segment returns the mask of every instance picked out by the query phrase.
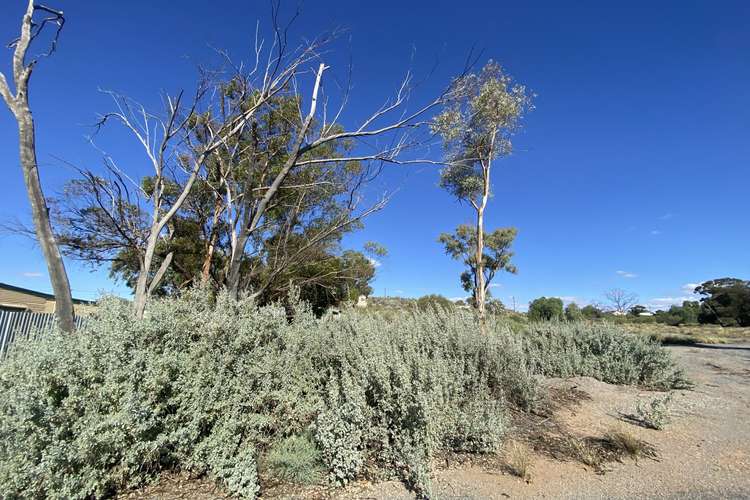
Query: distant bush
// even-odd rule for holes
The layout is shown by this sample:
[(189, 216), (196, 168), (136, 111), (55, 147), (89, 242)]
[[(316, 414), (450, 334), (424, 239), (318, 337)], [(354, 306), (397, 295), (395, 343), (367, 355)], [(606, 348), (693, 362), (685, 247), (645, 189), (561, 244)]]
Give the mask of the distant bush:
[(429, 496), (430, 461), (440, 451), (496, 452), (508, 428), (506, 413), (509, 405), (529, 410), (537, 399), (537, 375), (592, 375), (611, 382), (664, 386), (674, 382), (674, 367), (667, 353), (635, 336), (620, 335), (613, 327), (585, 327), (581, 325), (534, 325), (524, 334), (513, 333), (497, 316), (490, 319), (490, 335), (480, 335), (473, 313), (437, 311), (402, 313), (388, 320), (376, 314), (348, 314), (318, 320), (305, 305), (293, 304), (293, 320), (282, 306), (256, 307), (251, 301), (234, 301), (221, 293), (214, 301), (193, 290), (180, 298), (153, 301), (144, 320), (133, 320), (128, 304), (106, 300), (83, 330), (74, 335), (53, 334), (36, 341), (19, 341), (0, 368), (0, 498), (99, 498), (149, 482), (163, 470), (177, 469), (211, 476), (229, 493), (250, 499), (259, 493), (258, 462), (282, 480), (305, 483), (323, 475), (337, 485), (376, 471), (404, 480), (420, 496)]
[(426, 311), (437, 308), (451, 310), (455, 308), (456, 304), (455, 304), (447, 298), (441, 295), (435, 294), (421, 296), (417, 301), (417, 306), (421, 311)]
[(575, 302), (570, 302), (565, 308), (565, 319), (568, 321), (580, 321), (584, 319), (583, 313), (580, 308)]
[(686, 386), (687, 382), (682, 372), (675, 364), (671, 355), (656, 342), (643, 336), (624, 334), (620, 327), (607, 323), (533, 323), (526, 329), (526, 343), (527, 355), (533, 372), (553, 377), (588, 376), (613, 384), (629, 384), (664, 390)]
[(655, 322), (666, 324), (672, 326), (697, 324), (699, 315), (701, 308), (700, 303), (696, 301), (684, 301), (681, 306), (672, 305), (668, 311), (657, 311), (654, 315)]
[(529, 306), (528, 315), (529, 320), (534, 321), (543, 321), (560, 320), (564, 319), (563, 307), (563, 303), (561, 299), (554, 297), (547, 298), (545, 297), (541, 297), (531, 302)]
[(604, 316), (604, 312), (599, 308), (593, 305), (585, 305), (581, 310), (583, 317), (590, 320), (596, 319), (600, 319)]

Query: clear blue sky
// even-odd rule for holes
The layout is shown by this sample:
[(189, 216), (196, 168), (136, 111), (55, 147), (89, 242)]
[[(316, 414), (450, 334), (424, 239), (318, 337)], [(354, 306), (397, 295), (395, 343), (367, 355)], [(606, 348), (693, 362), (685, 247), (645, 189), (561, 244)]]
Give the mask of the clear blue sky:
[[(354, 99), (343, 121), (357, 119), (388, 96), (410, 65), (423, 77), (438, 60), (438, 67), (419, 93), (425, 97), (459, 71), (472, 45), (503, 64), (511, 74), (537, 92), (536, 108), (517, 140), (517, 153), (497, 165), (487, 227), (515, 226), (520, 230), (515, 248), (518, 276), (502, 275), (492, 292), (510, 306), (513, 296), (519, 308), (538, 295), (573, 297), (580, 303), (602, 300), (602, 292), (616, 286), (638, 293), (643, 303), (659, 305), (685, 297), (684, 285), (722, 276), (750, 277), (750, 33), (750, 5), (746, 2), (577, 2), (565, 6), (561, 2), (307, 1), (291, 35), (294, 41), (340, 25), (351, 30), (326, 60), (340, 76), (350, 55), (354, 64)], [(53, 157), (81, 164), (98, 163), (98, 156), (85, 139), (97, 114), (111, 109), (98, 87), (117, 90), (149, 104), (156, 104), (160, 92), (191, 88), (195, 81), (195, 64), (215, 61), (207, 44), (228, 49), (236, 59), (248, 59), (256, 21), (268, 21), (268, 1), (167, 2), (50, 0), (50, 5), (65, 10), (67, 21), (57, 54), (39, 64), (32, 81), (32, 105), (38, 128), (38, 150), (45, 188), (52, 194), (71, 173)], [(377, 188), (400, 189), (390, 206), (367, 221), (366, 228), (346, 241), (353, 248), (368, 240), (378, 240), (391, 251), (377, 271), (376, 294), (411, 296), (437, 292), (453, 298), (463, 296), (458, 277), (462, 267), (445, 256), (435, 238), (471, 217), (470, 211), (439, 190), (435, 167), (392, 167)], [(46, 291), (50, 290), (41, 254), (33, 244), (13, 236), (0, 235), (0, 281)], [(6, 108), (0, 114), (0, 157), (4, 163), (0, 215), (4, 220), (29, 217), (18, 159), (15, 124)], [(75, 297), (92, 298), (101, 290), (127, 294), (125, 287), (108, 280), (106, 270), (94, 273), (77, 263), (68, 263)], [(144, 170), (143, 160), (129, 136), (110, 138), (110, 150), (122, 164)], [(0, 18), (0, 38), (15, 38), (25, 1), (5, 0)], [(8, 74), (11, 51), (1, 50), (0, 68)]]

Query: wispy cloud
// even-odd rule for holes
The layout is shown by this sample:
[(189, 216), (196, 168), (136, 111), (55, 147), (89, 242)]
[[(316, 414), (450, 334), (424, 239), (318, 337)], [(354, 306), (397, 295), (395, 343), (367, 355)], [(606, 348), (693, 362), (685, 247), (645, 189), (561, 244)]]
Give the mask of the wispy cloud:
[(679, 296), (677, 297), (664, 297), (654, 298), (648, 301), (646, 305), (649, 309), (660, 309), (667, 308), (673, 305), (681, 305), (685, 301), (691, 301), (696, 299), (692, 296)]
[(497, 283), (493, 283), (489, 285), (489, 288), (498, 288), (502, 287), (502, 284)]
[(403, 295), (405, 292), (402, 290), (394, 290), (393, 293), (397, 295)]
[(655, 229), (650, 231), (650, 234), (656, 236), (661, 234), (662, 232), (659, 230)]
[(42, 277), (43, 275), (43, 273), (39, 272), (25, 272), (21, 274), (23, 275), (22, 276), (30, 278), (35, 278)]
[(621, 270), (617, 270), (619, 271), (616, 271), (616, 274), (624, 278), (636, 278), (639, 276), (638, 275), (634, 273)]
[(579, 302), (578, 298), (574, 296), (558, 296), (555, 298), (559, 298), (561, 300), (566, 304), (568, 304), (572, 302)]
[(659, 220), (664, 220), (662, 221), (668, 220), (674, 217), (675, 216), (671, 213), (666, 213), (666, 214), (659, 216)]
[(382, 264), (381, 262), (374, 258), (370, 257), (367, 257), (368, 261), (370, 262), (373, 267), (377, 268), (381, 266)]

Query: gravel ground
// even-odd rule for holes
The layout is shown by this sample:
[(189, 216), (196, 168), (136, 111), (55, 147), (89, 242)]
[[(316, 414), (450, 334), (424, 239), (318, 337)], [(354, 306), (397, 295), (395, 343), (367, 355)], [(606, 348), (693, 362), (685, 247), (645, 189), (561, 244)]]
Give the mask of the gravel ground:
[[(510, 474), (502, 459), (467, 460), (459, 465), (460, 457), (454, 457), (450, 466), (434, 473), (433, 488), (436, 498), (452, 499), (507, 498), (750, 498), (750, 349), (750, 344), (731, 346), (669, 347), (696, 386), (691, 390), (674, 391), (671, 404), (672, 420), (661, 432), (645, 428), (623, 418), (623, 414), (633, 413), (637, 401), (647, 401), (663, 395), (630, 387), (609, 385), (590, 378), (553, 379), (546, 382), (551, 395), (548, 414), (519, 421), (516, 435), (524, 435), (532, 465), (528, 482)], [(656, 449), (656, 458), (625, 459), (607, 464), (603, 469), (589, 467), (545, 444), (575, 437), (583, 440), (600, 438), (612, 430), (620, 430), (634, 436)], [(279, 498), (414, 498), (399, 482), (367, 483), (361, 482), (344, 489), (317, 488), (304, 490), (272, 489), (263, 496)], [(123, 497), (132, 499), (225, 498), (210, 482), (168, 477), (158, 484)]]

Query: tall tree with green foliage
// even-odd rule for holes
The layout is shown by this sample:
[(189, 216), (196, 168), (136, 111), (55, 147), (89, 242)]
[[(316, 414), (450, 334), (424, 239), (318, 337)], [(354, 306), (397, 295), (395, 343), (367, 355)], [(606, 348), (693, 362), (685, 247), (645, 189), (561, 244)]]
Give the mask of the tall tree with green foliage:
[(468, 74), (459, 79), (455, 87), (461, 91), (458, 98), (451, 101), (432, 123), (432, 130), (442, 138), (448, 166), (441, 173), (441, 186), (462, 202), (468, 202), (475, 211), (476, 218), (473, 242), (474, 246), (473, 261), (476, 269), (472, 277), (474, 281), (471, 287), (483, 330), (485, 323), (485, 304), (487, 287), (484, 268), (485, 229), (484, 224), (485, 212), (491, 193), (491, 173), (494, 160), (509, 155), (512, 150), (512, 136), (518, 130), (521, 118), (532, 108), (531, 97), (524, 86), (514, 82), (497, 63), (491, 61), (477, 74)]
[(592, 320), (596, 319), (600, 319), (605, 315), (601, 308), (595, 305), (590, 304), (585, 306), (581, 309), (581, 313), (585, 319)]
[(565, 308), (565, 319), (572, 322), (584, 320), (584, 316), (580, 307), (574, 302), (570, 302)]

